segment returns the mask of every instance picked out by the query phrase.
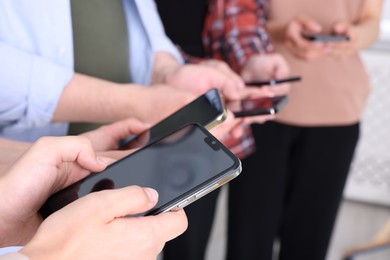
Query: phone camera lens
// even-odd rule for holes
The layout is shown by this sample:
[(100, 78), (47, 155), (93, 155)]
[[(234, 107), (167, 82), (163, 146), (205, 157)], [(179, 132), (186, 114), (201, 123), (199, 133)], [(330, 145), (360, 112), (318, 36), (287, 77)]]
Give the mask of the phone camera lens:
[(207, 137), (206, 136), (205, 141), (213, 150), (218, 151), (220, 148), (217, 141), (209, 137)]

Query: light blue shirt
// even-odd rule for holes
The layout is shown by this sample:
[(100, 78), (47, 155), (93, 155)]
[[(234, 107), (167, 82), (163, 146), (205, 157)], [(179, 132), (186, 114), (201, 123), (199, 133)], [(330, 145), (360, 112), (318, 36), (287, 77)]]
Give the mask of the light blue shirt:
[[(25, 141), (34, 141), (41, 136), (50, 135), (66, 135), (68, 124), (50, 122), (64, 87), (69, 83), (74, 74), (73, 41), (70, 5), (70, 0), (35, 0), (31, 1), (23, 0), (0, 0), (0, 137), (8, 138)], [(131, 73), (134, 83), (149, 84), (153, 62), (153, 53), (157, 51), (165, 51), (171, 53), (182, 63), (182, 58), (179, 52), (165, 34), (157, 9), (153, 0), (123, 0), (130, 38), (129, 39)]]

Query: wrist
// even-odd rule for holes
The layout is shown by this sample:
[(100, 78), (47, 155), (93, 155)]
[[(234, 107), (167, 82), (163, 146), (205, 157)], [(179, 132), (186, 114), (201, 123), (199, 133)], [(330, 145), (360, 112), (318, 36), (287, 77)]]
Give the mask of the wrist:
[(170, 54), (166, 52), (156, 52), (155, 54), (155, 58), (154, 62), (153, 69), (151, 84), (159, 84), (168, 82), (169, 79), (174, 72), (175, 71), (179, 68), (181, 64)]

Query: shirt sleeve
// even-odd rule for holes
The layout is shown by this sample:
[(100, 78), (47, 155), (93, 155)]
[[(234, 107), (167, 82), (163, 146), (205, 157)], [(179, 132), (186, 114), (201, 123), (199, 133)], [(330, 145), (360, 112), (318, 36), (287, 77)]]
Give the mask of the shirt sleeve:
[(30, 259), (26, 256), (18, 252), (11, 252), (13, 253), (3, 254), (5, 255), (0, 255), (0, 260), (28, 260)]
[(227, 61), (234, 70), (238, 72), (252, 54), (259, 54), (272, 52), (273, 48), (270, 42), (269, 36), (265, 28), (266, 22), (266, 9), (268, 4), (268, 0), (210, 0), (209, 12), (206, 18), (203, 36), (203, 41), (206, 53), (210, 57)]
[(124, 4), (126, 8), (128, 23), (130, 34), (130, 50), (131, 70), (132, 78), (135, 83), (147, 84), (150, 83), (154, 59), (154, 53), (161, 51), (169, 53), (180, 63), (184, 63), (184, 60), (180, 52), (166, 34), (160, 18), (154, 0), (124, 0)]
[(60, 65), (34, 54), (27, 53), (8, 44), (0, 41), (0, 94), (2, 98), (2, 102), (0, 102), (0, 132), (6, 130), (22, 130), (40, 127), (46, 125), (50, 122), (64, 87), (66, 86), (73, 76), (73, 70)]

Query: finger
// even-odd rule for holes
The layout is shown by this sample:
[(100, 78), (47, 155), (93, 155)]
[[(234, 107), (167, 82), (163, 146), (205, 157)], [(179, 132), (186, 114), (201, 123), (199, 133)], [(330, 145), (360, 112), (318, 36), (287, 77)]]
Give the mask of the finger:
[(82, 167), (90, 171), (101, 171), (108, 165), (98, 158), (89, 139), (79, 136), (67, 136), (65, 137), (45, 137), (40, 139), (34, 144), (29, 152), (29, 154), (33, 155), (34, 159), (41, 158), (38, 160), (49, 162), (52, 160), (56, 166), (60, 166), (63, 162), (76, 162)]
[(275, 97), (276, 96), (287, 95), (290, 90), (290, 88), (291, 84), (287, 83), (283, 83), (285, 84), (279, 84), (275, 86), (269, 87), (270, 89), (270, 91), (272, 91)]
[(248, 99), (252, 99), (264, 97), (270, 97), (274, 96), (274, 94), (271, 89), (265, 86), (266, 87), (246, 87), (246, 88), (242, 90), (241, 89), (239, 94), (240, 94), (239, 99), (241, 100)]
[(303, 16), (299, 16), (296, 21), (302, 29), (304, 31), (310, 33), (319, 33), (322, 31), (322, 27), (319, 23), (312, 19), (308, 17)]
[(287, 63), (284, 59), (285, 58), (279, 57), (276, 62), (276, 63), (274, 71), (275, 75), (274, 75), (276, 79), (281, 79), (289, 76), (290, 74), (290, 69)]
[(339, 22), (335, 24), (333, 29), (334, 31), (334, 33), (339, 34), (346, 34), (348, 32), (348, 28), (349, 28), (348, 24), (343, 22)]
[(187, 229), (188, 225), (188, 221), (184, 210), (179, 210), (177, 211), (167, 212), (154, 216), (148, 216), (148, 222), (150, 227), (156, 230), (159, 230), (158, 235), (159, 233), (161, 241), (166, 242), (171, 240), (177, 237), (183, 233)]
[(98, 151), (112, 150), (117, 148), (117, 143), (122, 139), (130, 135), (134, 134), (138, 134), (144, 131), (150, 127), (150, 125), (146, 123), (140, 121), (134, 118), (129, 118), (107, 125), (103, 126), (97, 129), (83, 134), (83, 136), (87, 137), (92, 143), (93, 147)]
[(85, 198), (91, 200), (90, 204), (95, 206), (91, 208), (94, 214), (99, 215), (101, 220), (108, 222), (116, 218), (121, 217), (143, 213), (150, 209), (156, 205), (158, 200), (158, 193), (154, 189), (148, 188), (144, 188), (137, 186), (131, 186), (123, 188), (112, 190), (105, 190), (100, 192), (88, 194)]
[(210, 60), (203, 63), (207, 65), (208, 64), (212, 66), (212, 67), (216, 69), (227, 77), (234, 85), (237, 89), (243, 88), (244, 87), (244, 83), (241, 77), (237, 74), (230, 68), (228, 64), (222, 61), (216, 60)]
[(245, 123), (248, 124), (252, 124), (256, 123), (258, 124), (262, 124), (267, 121), (273, 120), (275, 119), (275, 115), (261, 115), (263, 116), (246, 117), (244, 120)]

